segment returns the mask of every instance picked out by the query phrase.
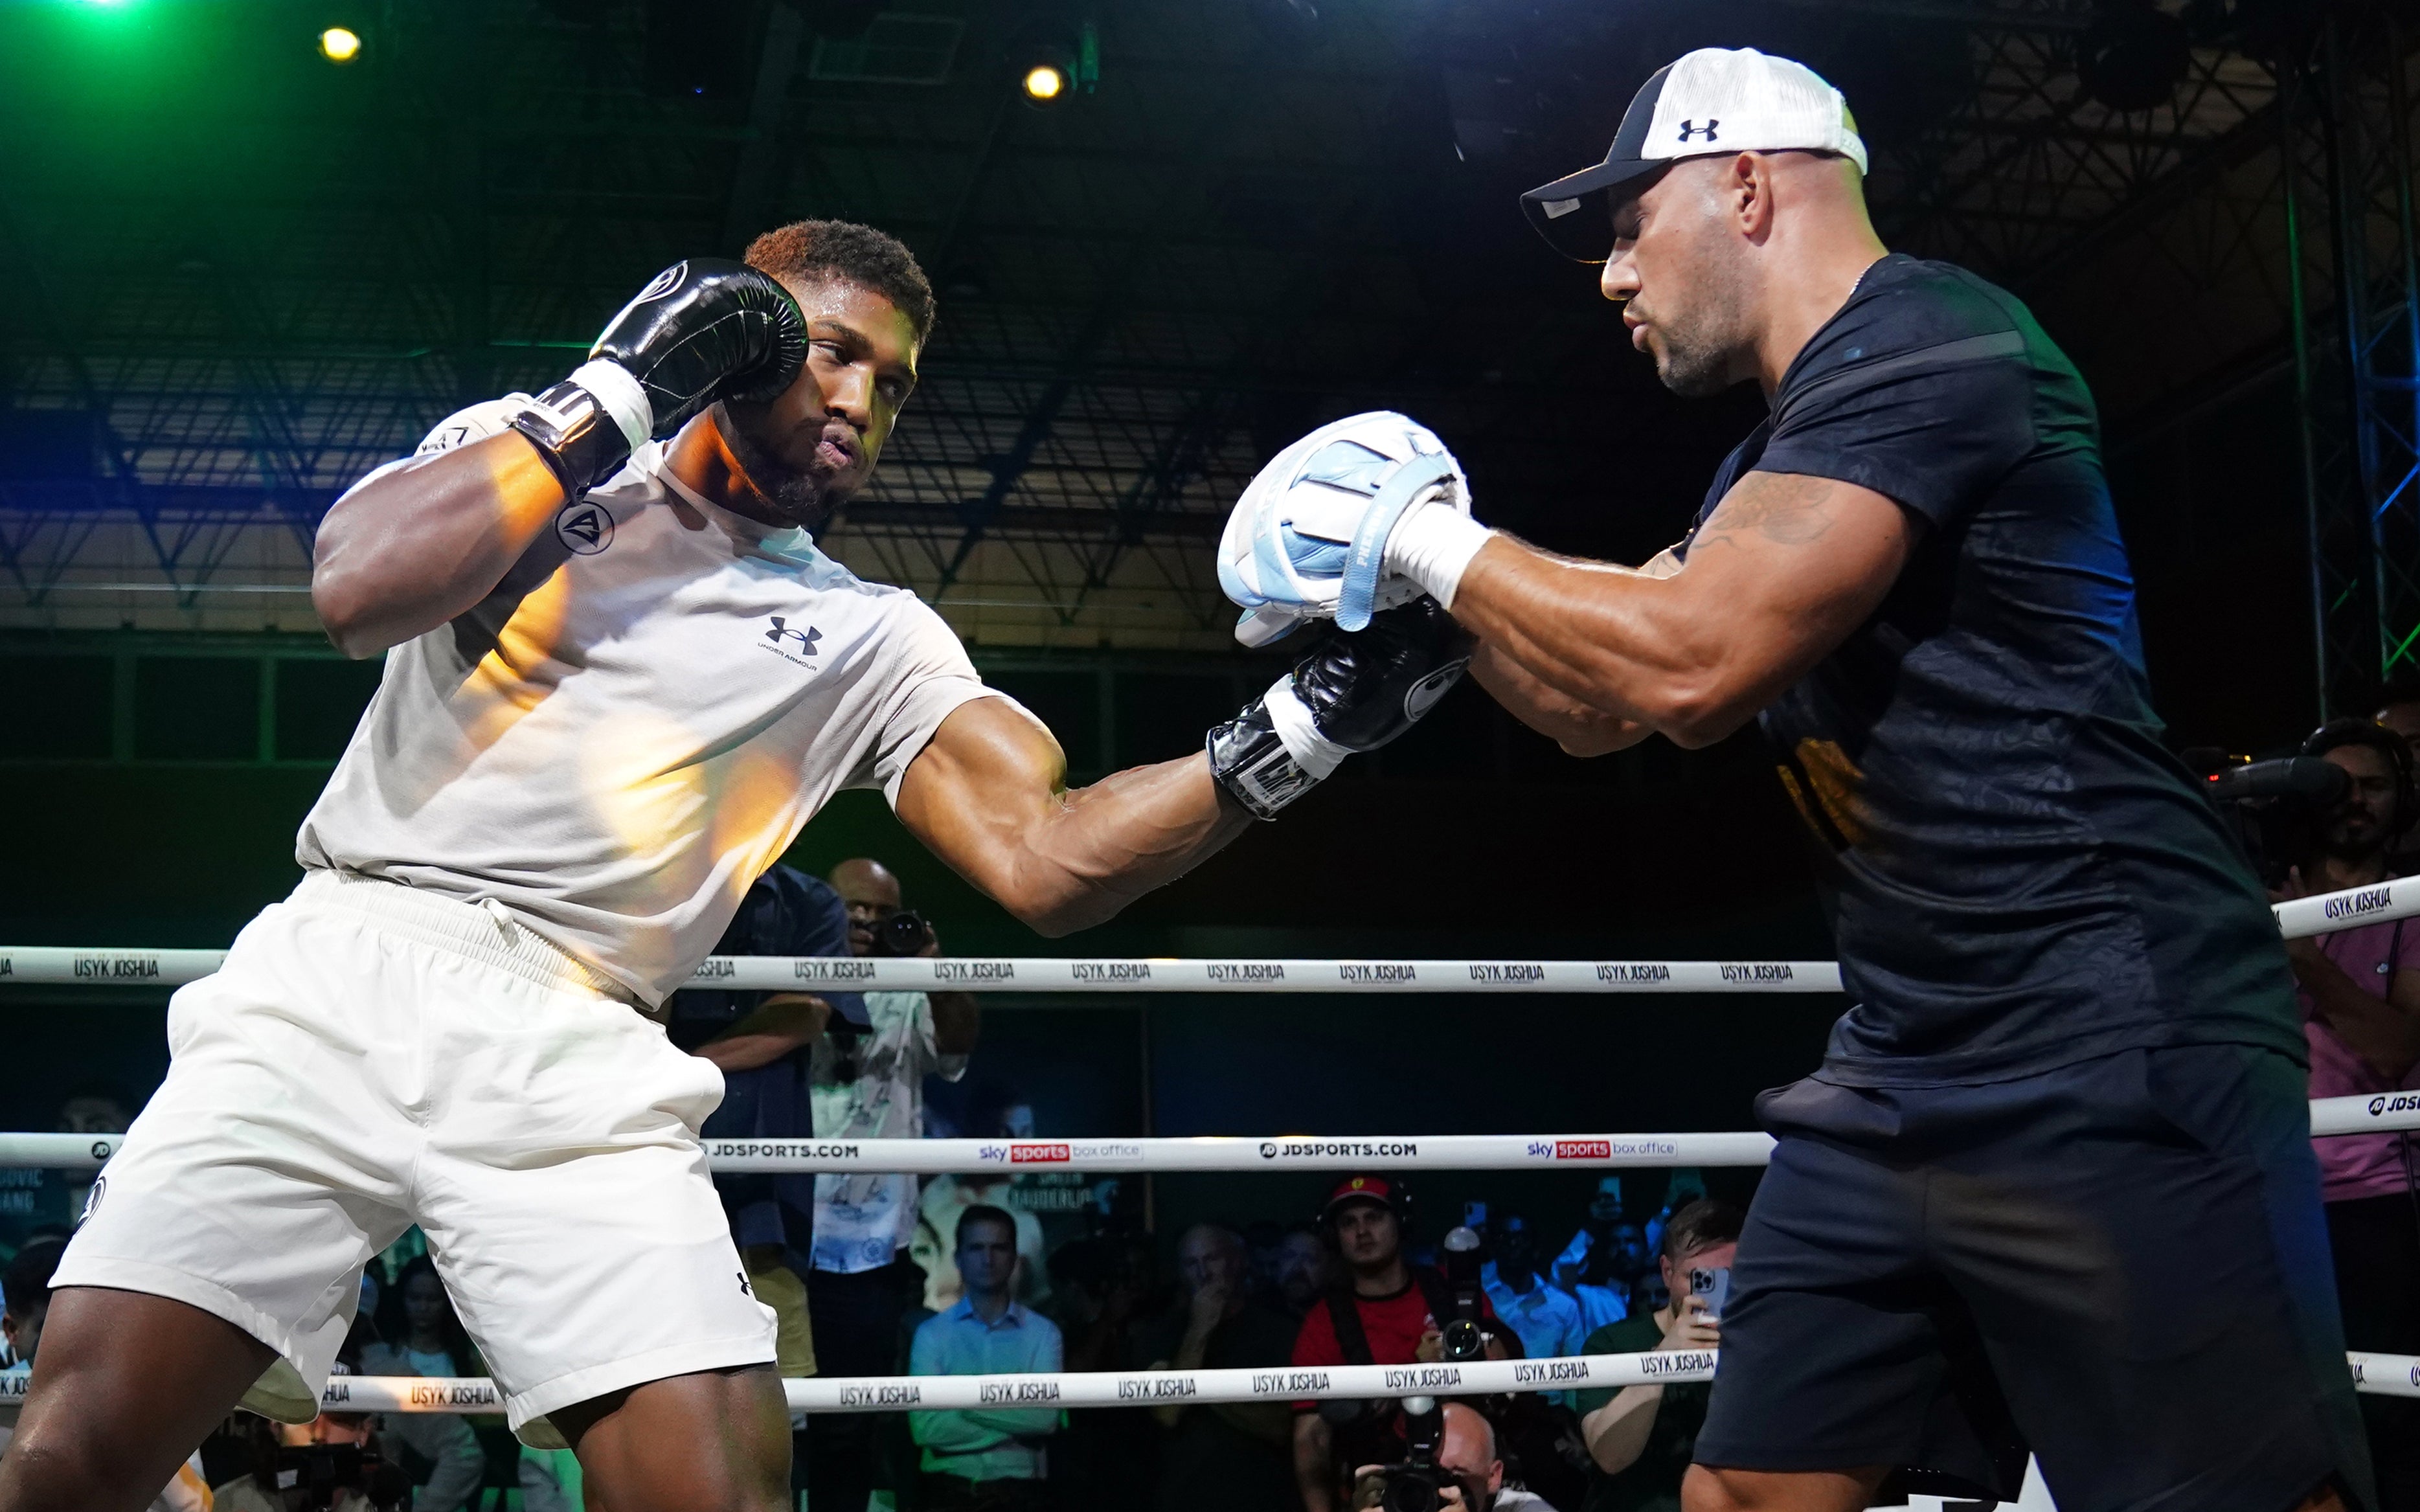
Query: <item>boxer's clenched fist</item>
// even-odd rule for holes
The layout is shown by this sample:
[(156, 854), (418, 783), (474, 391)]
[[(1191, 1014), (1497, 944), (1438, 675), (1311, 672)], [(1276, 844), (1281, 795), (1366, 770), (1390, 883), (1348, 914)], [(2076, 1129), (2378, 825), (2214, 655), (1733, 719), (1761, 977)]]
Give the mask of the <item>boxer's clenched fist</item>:
[(1233, 719), (1210, 731), (1206, 746), (1213, 773), (1227, 792), (1254, 815), (1265, 820), (1332, 771), (1347, 754), (1375, 749), (1404, 733), (1461, 678), (1470, 655), (1471, 640), (1434, 599), (1423, 596), (1401, 607), (1377, 612), (1364, 631), (1335, 634)]
[(780, 394), (799, 373), (806, 348), (805, 324), (794, 300), (769, 275), (737, 262), (691, 258), (662, 271), (610, 321), (582, 367), (526, 404), (511, 423), (538, 447), (571, 498), (611, 476), (647, 438), (669, 436), (715, 398), (766, 399)]

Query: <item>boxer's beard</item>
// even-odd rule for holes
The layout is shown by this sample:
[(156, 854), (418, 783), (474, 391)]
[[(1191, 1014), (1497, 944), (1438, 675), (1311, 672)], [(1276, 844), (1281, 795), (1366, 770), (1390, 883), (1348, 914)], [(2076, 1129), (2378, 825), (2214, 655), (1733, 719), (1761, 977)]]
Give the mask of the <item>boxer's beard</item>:
[(758, 493), (783, 520), (818, 536), (846, 495), (832, 488), (827, 479), (789, 467), (750, 431), (724, 403), (717, 402), (715, 421), (724, 443)]
[(1667, 324), (1653, 311), (1640, 310), (1641, 317), (1651, 320), (1661, 338), (1657, 370), (1659, 379), (1671, 391), (1686, 398), (1717, 395), (1738, 380), (1733, 365), (1736, 355), (1753, 345), (1747, 328), (1745, 282), (1735, 263), (1722, 256), (1701, 262), (1693, 283), (1673, 301), (1683, 313)]

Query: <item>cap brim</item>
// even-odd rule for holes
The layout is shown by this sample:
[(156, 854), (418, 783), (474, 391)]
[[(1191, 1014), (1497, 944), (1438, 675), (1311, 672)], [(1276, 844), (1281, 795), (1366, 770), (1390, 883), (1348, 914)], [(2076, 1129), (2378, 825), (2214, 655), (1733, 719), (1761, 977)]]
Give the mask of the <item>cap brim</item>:
[(1542, 238), (1562, 255), (1582, 263), (1602, 264), (1610, 257), (1613, 237), (1610, 208), (1621, 199), (1644, 188), (1645, 182), (1671, 165), (1669, 159), (1628, 159), (1601, 162), (1521, 194), (1522, 210)]

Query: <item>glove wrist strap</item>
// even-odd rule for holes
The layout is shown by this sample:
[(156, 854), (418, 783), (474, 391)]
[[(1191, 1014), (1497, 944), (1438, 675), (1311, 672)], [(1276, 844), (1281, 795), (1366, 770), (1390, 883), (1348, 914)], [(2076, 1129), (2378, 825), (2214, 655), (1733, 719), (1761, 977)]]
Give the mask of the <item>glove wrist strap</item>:
[(1212, 775), (1232, 797), (1257, 819), (1268, 820), (1315, 784), (1319, 779), (1302, 767), (1287, 748), (1263, 699), (1249, 705), (1233, 719), (1211, 729), (1205, 742)]
[(598, 395), (580, 383), (566, 380), (556, 383), (531, 400), (509, 423), (534, 442), (569, 498), (576, 499), (620, 469), (633, 449), (620, 423)]
[(1261, 700), (1279, 738), (1294, 762), (1314, 780), (1326, 779), (1350, 752), (1348, 748), (1320, 735), (1313, 715), (1295, 691), (1291, 673), (1276, 682)]
[(1431, 505), (1412, 508), (1399, 521), (1386, 543), (1385, 558), (1388, 568), (1412, 579), (1450, 610), (1467, 565), (1495, 532), (1454, 509)]

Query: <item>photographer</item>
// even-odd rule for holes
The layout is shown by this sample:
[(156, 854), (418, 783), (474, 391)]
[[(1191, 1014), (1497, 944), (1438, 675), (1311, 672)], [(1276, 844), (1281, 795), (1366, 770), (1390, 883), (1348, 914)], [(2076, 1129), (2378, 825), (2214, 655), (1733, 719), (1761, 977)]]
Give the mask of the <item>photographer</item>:
[[(214, 1488), (199, 1504), (204, 1512), (404, 1512), (414, 1504), (412, 1487), (404, 1473), (381, 1452), (375, 1416), (355, 1412), (323, 1412), (306, 1425), (275, 1423), (243, 1413), (237, 1421), (251, 1449), (252, 1471)], [(361, 1324), (341, 1348), (330, 1372), (334, 1378), (365, 1373), (359, 1347), (367, 1326)]]
[[(1319, 1218), (1342, 1263), (1343, 1278), (1305, 1314), (1294, 1346), (1291, 1364), (1295, 1367), (1434, 1363), (1446, 1358), (1444, 1325), (1456, 1319), (1459, 1304), (1442, 1274), (1409, 1263), (1403, 1255), (1410, 1211), (1409, 1196), (1390, 1178), (1372, 1175), (1347, 1178), (1331, 1190)], [(1400, 1459), (1404, 1447), (1402, 1415), (1392, 1401), (1295, 1403), (1294, 1474), (1308, 1512), (1329, 1512), (1338, 1504), (1349, 1469)], [(1470, 1311), (1489, 1359), (1519, 1356), (1518, 1338), (1500, 1323), (1482, 1291), (1473, 1285)]]
[[(1578, 1393), (1584, 1440), (1601, 1476), (1591, 1487), (1584, 1512), (1677, 1512), (1680, 1490), (1706, 1410), (1709, 1388), (1702, 1384), (1635, 1385), (1612, 1392), (1600, 1389)], [(1605, 1354), (1716, 1349), (1719, 1341), (1719, 1305), (1745, 1214), (1729, 1202), (1702, 1198), (1679, 1209), (1663, 1227), (1658, 1262), (1669, 1305), (1600, 1328), (1586, 1340), (1585, 1353)]]
[[(1357, 1469), (1354, 1508), (1387, 1507), (1389, 1486), (1414, 1476), (1435, 1488), (1435, 1502), (1429, 1504), (1413, 1490), (1409, 1504), (1465, 1509), (1468, 1512), (1555, 1512), (1550, 1503), (1528, 1490), (1504, 1486), (1504, 1467), (1497, 1455), (1493, 1428), (1483, 1414), (1459, 1402), (1447, 1402), (1441, 1407), (1442, 1429), (1434, 1454), (1434, 1466), (1417, 1462), (1393, 1466), (1362, 1466)], [(1398, 1490), (1395, 1505), (1405, 1505), (1404, 1491)]]
[[(2396, 918), (2288, 942), (2304, 1015), (2312, 1097), (2371, 1095), (2420, 1088), (2420, 921)], [(2406, 1132), (2315, 1139), (2348, 1346), (2358, 1350), (2420, 1353), (2420, 1190), (2413, 1179), (2420, 1143)], [(2322, 726), (2304, 743), (2304, 755), (2321, 757), (2346, 771), (2347, 796), (2316, 825), (2311, 850), (2288, 876), (2284, 898), (2376, 885), (2390, 876), (2389, 852), (2417, 819), (2410, 748), (2401, 737), (2372, 720), (2338, 719)], [(2361, 1400), (2385, 1512), (2420, 1510), (2420, 1403), (2366, 1395)]]
[[(887, 1376), (897, 1368), (902, 1319), (923, 1296), (923, 1275), (907, 1258), (918, 1219), (918, 1180), (909, 1174), (824, 1174), (814, 1179), (814, 1233), (808, 1302), (823, 1371), (837, 1376)], [(979, 1008), (971, 994), (882, 991), (863, 995), (867, 1026), (861, 1030), (836, 1024), (814, 1044), (808, 1074), (814, 1136), (823, 1139), (916, 1138), (925, 1134), (923, 1083), (929, 1073), (954, 1081), (963, 1076), (979, 1029)], [(940, 947), (930, 924), (904, 910), (900, 883), (886, 867), (857, 857), (836, 865), (828, 880), (845, 909), (847, 953), (857, 956), (938, 956)], [(832, 1413), (810, 1418), (807, 1461), (808, 1500), (818, 1508), (862, 1512), (873, 1486), (876, 1420), (863, 1413)]]

